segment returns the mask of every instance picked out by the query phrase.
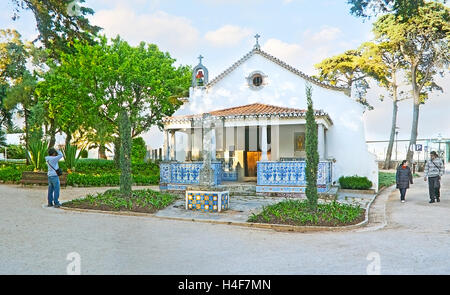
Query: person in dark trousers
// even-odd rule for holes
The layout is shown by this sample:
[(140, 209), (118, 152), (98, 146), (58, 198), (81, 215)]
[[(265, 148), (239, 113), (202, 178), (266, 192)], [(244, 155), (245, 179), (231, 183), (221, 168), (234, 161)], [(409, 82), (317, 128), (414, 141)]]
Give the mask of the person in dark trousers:
[(405, 201), (406, 190), (409, 188), (409, 184), (413, 184), (413, 179), (410, 167), (409, 168), (407, 160), (403, 160), (401, 165), (398, 166), (396, 173), (396, 182), (397, 186), (395, 186), (399, 189), (400, 193), (401, 202), (404, 203)]
[(59, 168), (58, 162), (63, 156), (60, 150), (56, 151), (54, 148), (50, 148), (48, 151), (49, 156), (46, 156), (45, 158), (48, 168), (48, 207), (52, 207), (59, 208), (60, 206), (59, 200), (60, 188), (60, 181), (57, 172)]
[(424, 172), (425, 174), (424, 181), (428, 181), (429, 193), (430, 199), (429, 203), (434, 203), (435, 201), (440, 202), (440, 181), (445, 169), (443, 161), (440, 159), (435, 151), (430, 152), (430, 159), (426, 162)]

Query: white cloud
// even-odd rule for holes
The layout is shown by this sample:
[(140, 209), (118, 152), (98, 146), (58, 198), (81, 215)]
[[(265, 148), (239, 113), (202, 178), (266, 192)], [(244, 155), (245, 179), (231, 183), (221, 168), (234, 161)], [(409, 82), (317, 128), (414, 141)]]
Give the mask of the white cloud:
[(340, 28), (328, 26), (323, 26), (319, 32), (314, 33), (309, 30), (308, 29), (305, 33), (305, 37), (309, 40), (318, 43), (323, 42), (327, 42), (335, 40), (340, 36), (342, 35), (342, 32)]
[(225, 25), (220, 28), (214, 31), (210, 31), (205, 34), (205, 39), (212, 45), (218, 47), (230, 47), (235, 46), (245, 38), (247, 38), (253, 32), (247, 28), (242, 28), (238, 26), (232, 25)]
[(263, 45), (261, 49), (298, 69), (308, 74), (313, 74), (314, 72), (313, 64), (317, 62), (317, 58), (313, 56), (317, 53), (317, 48), (305, 49), (302, 45), (298, 44), (287, 43), (277, 39), (270, 39), (265, 43)]
[(140, 14), (131, 8), (123, 6), (118, 6), (113, 9), (107, 10), (101, 10), (97, 12), (92, 17), (92, 23), (104, 28), (103, 32), (109, 37), (114, 37), (118, 34), (124, 39), (133, 44), (137, 44), (141, 41), (157, 44), (163, 51), (178, 52), (188, 51), (194, 49), (199, 39), (199, 32), (191, 23), (189, 19), (169, 14), (163, 11), (157, 11), (153, 13), (146, 13)]

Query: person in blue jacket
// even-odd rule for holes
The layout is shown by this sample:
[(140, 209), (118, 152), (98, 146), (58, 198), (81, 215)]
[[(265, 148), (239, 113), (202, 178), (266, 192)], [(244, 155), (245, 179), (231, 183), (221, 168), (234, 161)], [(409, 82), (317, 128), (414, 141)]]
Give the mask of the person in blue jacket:
[(50, 207), (54, 206), (55, 208), (59, 208), (61, 204), (59, 203), (60, 187), (60, 182), (59, 177), (56, 171), (59, 169), (58, 161), (64, 156), (59, 149), (57, 152), (54, 148), (50, 148), (48, 151), (49, 156), (46, 156), (45, 158), (48, 168), (48, 206)]

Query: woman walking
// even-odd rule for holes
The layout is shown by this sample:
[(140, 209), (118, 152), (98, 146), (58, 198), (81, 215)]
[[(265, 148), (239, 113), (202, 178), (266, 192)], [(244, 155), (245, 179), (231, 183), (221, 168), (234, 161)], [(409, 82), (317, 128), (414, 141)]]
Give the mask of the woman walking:
[(408, 165), (408, 164), (407, 160), (403, 160), (401, 165), (397, 167), (396, 177), (396, 181), (397, 187), (400, 191), (401, 202), (404, 203), (405, 201), (406, 190), (409, 188), (409, 184), (413, 184), (413, 180), (411, 170)]
[(60, 182), (58, 172), (60, 171), (59, 167), (58, 162), (63, 156), (60, 150), (56, 151), (54, 148), (50, 148), (48, 151), (49, 156), (45, 157), (48, 167), (48, 207), (52, 207), (59, 208), (60, 206), (59, 200), (60, 188)]

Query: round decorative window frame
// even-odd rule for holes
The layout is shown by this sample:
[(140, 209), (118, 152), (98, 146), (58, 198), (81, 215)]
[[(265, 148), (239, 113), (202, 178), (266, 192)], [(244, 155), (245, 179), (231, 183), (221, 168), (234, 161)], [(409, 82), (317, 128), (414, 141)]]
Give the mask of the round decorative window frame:
[[(259, 90), (263, 88), (267, 83), (267, 75), (260, 71), (253, 71), (246, 77), (248, 85), (252, 90)], [(262, 83), (258, 86), (254, 85), (253, 83), (253, 79), (254, 79), (256, 75), (260, 75), (262, 79)]]

